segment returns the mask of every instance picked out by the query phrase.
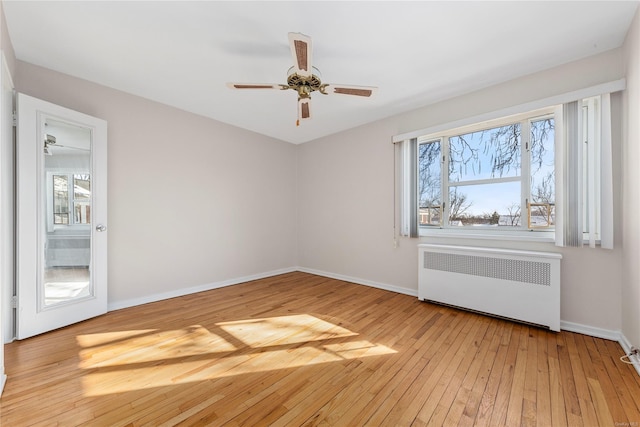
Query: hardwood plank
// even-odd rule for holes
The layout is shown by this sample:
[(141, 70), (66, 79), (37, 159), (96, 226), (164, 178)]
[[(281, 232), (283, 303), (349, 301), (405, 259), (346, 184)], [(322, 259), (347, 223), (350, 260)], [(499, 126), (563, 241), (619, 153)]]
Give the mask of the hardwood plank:
[[(599, 350), (599, 344), (603, 341), (588, 337), (584, 340), (592, 350), (593, 348), (593, 353), (589, 352), (592, 360), (593, 368), (595, 372), (595, 378), (589, 384), (591, 390), (594, 403), (598, 403), (602, 396), (595, 396), (592, 394), (596, 391), (611, 396), (615, 393), (614, 388), (605, 367), (606, 362), (611, 360), (606, 353), (601, 354)], [(609, 416), (616, 420), (626, 420), (626, 416), (618, 398), (610, 400), (607, 406), (608, 413), (606, 417), (601, 417), (601, 413), (598, 414), (600, 419), (608, 419)]]
[(597, 416), (599, 420), (599, 425), (614, 425), (614, 423), (605, 394), (600, 386), (600, 383), (596, 379), (588, 378), (588, 384), (590, 389), (590, 393), (593, 400), (596, 411)]
[[(504, 322), (496, 321), (492, 326), (493, 334), (489, 342), (488, 336), (484, 341), (489, 344), (484, 351), (484, 355), (477, 379), (474, 383), (470, 394), (463, 411), (462, 417), (459, 423), (461, 426), (474, 424), (477, 416), (487, 413), (479, 408), (485, 394), (498, 351), (506, 325)], [(491, 416), (489, 412), (487, 419)]]
[(576, 334), (566, 333), (565, 338), (575, 380), (576, 392), (579, 400), (580, 410), (584, 424), (588, 426), (593, 425), (597, 425), (598, 421), (593, 403), (591, 399), (587, 376), (583, 367), (583, 359), (582, 355), (585, 354), (586, 349), (579, 347), (576, 342)]
[[(616, 393), (620, 398), (628, 416), (629, 420), (640, 419), (640, 394), (635, 393), (636, 388), (640, 383), (640, 375), (633, 375), (634, 371), (634, 367), (621, 361), (620, 358), (625, 353), (618, 343), (606, 340), (605, 343), (610, 353), (615, 371), (611, 370), (612, 381), (616, 388)], [(607, 369), (611, 369), (611, 366), (607, 365)]]
[(536, 390), (536, 426), (543, 427), (552, 425), (551, 416), (551, 397), (550, 380), (549, 359), (547, 342), (549, 339), (549, 332), (536, 330), (537, 346), (538, 350), (536, 359), (537, 363)]
[(564, 399), (564, 405), (567, 416), (567, 420), (570, 425), (574, 425), (578, 422), (571, 420), (581, 419), (582, 416), (578, 399), (578, 394), (576, 389), (572, 367), (569, 355), (565, 341), (565, 335), (560, 334), (556, 336), (556, 348), (558, 352), (558, 359), (560, 366), (560, 376)]
[(528, 328), (524, 328), (523, 332), (520, 336), (513, 373), (513, 377), (509, 394), (506, 418), (506, 425), (521, 425), (524, 402), (524, 392), (528, 353)]
[(521, 426), (536, 426), (537, 392), (537, 357), (538, 337), (536, 334), (537, 328), (528, 328), (526, 352), (526, 369), (524, 382), (523, 403), (522, 407)]
[(620, 376), (616, 364), (622, 364), (619, 358), (624, 352), (619, 352), (615, 354), (611, 354), (605, 340), (597, 340), (596, 345), (601, 356), (603, 363), (600, 373), (603, 379), (606, 383), (605, 392), (612, 397), (617, 396), (618, 405), (613, 405), (612, 414), (614, 418), (614, 422), (621, 424), (636, 422), (640, 422), (640, 412), (627, 391), (626, 385)]
[(549, 376), (550, 391), (551, 413), (552, 426), (567, 426), (567, 415), (565, 401), (561, 379), (561, 367), (558, 353), (556, 337), (551, 337), (547, 341), (548, 354)]
[[(523, 329), (523, 325), (515, 325), (513, 331), (513, 336), (510, 340), (504, 363), (502, 367), (502, 372), (499, 385), (494, 404), (494, 408), (491, 417), (490, 425), (497, 426), (507, 425), (507, 413), (510, 402), (511, 391), (514, 378), (515, 366), (518, 352), (519, 342), (519, 337)], [(521, 405), (521, 401), (516, 402), (520, 411)]]
[(380, 425), (403, 416), (406, 406), (412, 402), (422, 386), (421, 382), (425, 376), (428, 376), (434, 365), (442, 358), (445, 348), (450, 348), (451, 335), (457, 335), (456, 329), (460, 322), (461, 316), (455, 315), (450, 309), (434, 306), (430, 306), (443, 314), (423, 336), (414, 343), (412, 347), (416, 352), (401, 369), (402, 381), (392, 390), (391, 395), (380, 404), (366, 422), (367, 425)]
[(467, 406), (470, 404), (477, 408), (476, 404), (479, 404), (478, 392), (474, 395), (474, 387), (483, 388), (486, 383), (482, 380), (487, 377), (483, 375), (487, 370), (486, 364), (489, 358), (487, 356), (496, 332), (496, 321), (490, 318), (486, 318), (487, 326), (485, 330), (484, 335), (473, 343), (477, 350), (461, 385), (449, 409), (443, 424), (448, 425), (464, 425), (472, 420), (466, 416)]
[(504, 330), (500, 337), (500, 341), (486, 386), (481, 399), (478, 411), (475, 417), (475, 425), (480, 426), (487, 426), (491, 425), (491, 420), (502, 373), (502, 369), (505, 363), (505, 359), (507, 355), (508, 345), (511, 339), (511, 335), (513, 330), (513, 324), (509, 323), (504, 325)]
[(8, 379), (0, 405), (0, 424), (13, 426), (62, 425), (66, 426), (209, 425), (330, 425), (334, 426), (425, 425), (493, 426), (506, 425), (609, 425), (638, 422), (640, 415), (640, 379), (633, 368), (618, 361), (623, 351), (617, 343), (565, 332), (555, 333), (424, 302), (413, 297), (300, 272), (296, 272), (108, 313), (95, 319), (5, 346), (5, 363)]
[(455, 355), (461, 350), (461, 346), (465, 341), (472, 326), (471, 322), (460, 322), (466, 313), (455, 314), (456, 319), (446, 327), (449, 332), (441, 345), (434, 346), (435, 351), (430, 351), (425, 354), (428, 360), (421, 372), (413, 378), (411, 384), (406, 391), (398, 400), (383, 424), (390, 424), (392, 419), (401, 424), (408, 424), (414, 421), (419, 411), (433, 391), (438, 381), (448, 367), (447, 362), (453, 358), (459, 363), (459, 358)]
[[(458, 416), (454, 412), (461, 414), (470, 392), (469, 388), (465, 389), (460, 386), (468, 375), (473, 377), (472, 364), (478, 353), (478, 343), (485, 335), (489, 322), (485, 318), (480, 318), (475, 323), (475, 328), (470, 331), (466, 341), (455, 357), (460, 360), (456, 366), (456, 360), (450, 359), (449, 365), (436, 386), (416, 417), (416, 421), (422, 421), (434, 425), (445, 425), (445, 420), (450, 411), (453, 419)], [(456, 405), (456, 396), (460, 390), (460, 403)]]

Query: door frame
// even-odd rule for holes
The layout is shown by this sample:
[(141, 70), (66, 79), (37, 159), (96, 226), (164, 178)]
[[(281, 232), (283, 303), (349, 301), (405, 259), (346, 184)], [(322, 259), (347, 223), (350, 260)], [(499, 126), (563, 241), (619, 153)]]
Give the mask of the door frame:
[(15, 334), (14, 311), (11, 302), (15, 289), (15, 151), (13, 119), (14, 103), (13, 90), (14, 86), (8, 64), (3, 50), (0, 50), (0, 186), (0, 247), (0, 385), (0, 397), (6, 381), (4, 361), (4, 344), (13, 341)]

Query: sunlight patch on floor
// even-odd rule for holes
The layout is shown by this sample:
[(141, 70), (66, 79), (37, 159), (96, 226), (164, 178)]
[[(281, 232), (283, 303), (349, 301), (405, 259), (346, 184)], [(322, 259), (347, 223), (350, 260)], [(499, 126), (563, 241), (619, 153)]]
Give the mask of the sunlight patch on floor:
[(310, 315), (292, 315), (267, 318), (217, 323), (213, 331), (198, 325), (176, 330), (137, 330), (77, 336), (77, 342), (82, 348), (80, 355), (80, 367), (86, 370), (83, 381), (85, 396), (94, 396), (167, 386), (239, 375), (305, 366), (396, 353), (393, 349), (364, 339), (354, 332)]
[(309, 315), (304, 314), (258, 319), (253, 319), (229, 322), (217, 323), (217, 326), (245, 344), (252, 347), (260, 347), (277, 341), (281, 345), (324, 340), (332, 338), (344, 337), (358, 335), (347, 329)]
[(78, 344), (84, 348), (80, 353), (80, 367), (84, 369), (92, 369), (111, 366), (122, 366), (149, 363), (169, 363), (173, 360), (190, 356), (205, 355), (225, 354), (238, 349), (224, 338), (212, 333), (200, 325), (195, 325), (182, 329), (165, 331), (161, 330), (129, 331), (113, 333), (84, 335), (77, 337)]

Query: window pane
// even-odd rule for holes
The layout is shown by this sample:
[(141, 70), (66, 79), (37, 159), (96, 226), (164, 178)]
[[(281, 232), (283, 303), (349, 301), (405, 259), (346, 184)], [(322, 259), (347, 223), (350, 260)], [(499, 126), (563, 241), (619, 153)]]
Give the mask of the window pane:
[(555, 206), (551, 204), (547, 203), (529, 203), (529, 219), (528, 228), (547, 228), (555, 225)]
[(513, 227), (521, 225), (521, 208), (520, 181), (480, 185), (452, 186), (449, 191), (449, 225), (455, 226)]
[(90, 224), (90, 209), (91, 207), (89, 202), (74, 202), (74, 224)]
[(555, 214), (554, 210), (555, 200), (554, 143), (554, 135), (555, 127), (553, 118), (531, 121), (531, 143), (530, 147), (531, 163), (531, 204), (529, 212), (530, 217), (529, 220), (531, 227), (548, 227), (555, 224)]
[(54, 224), (58, 224), (67, 225), (69, 224), (69, 217), (68, 213), (55, 213), (54, 216)]
[(90, 179), (89, 175), (74, 175), (74, 200), (90, 200), (91, 195), (90, 188)]
[(442, 197), (441, 182), (441, 140), (436, 140), (425, 143), (421, 143), (418, 147), (418, 189), (419, 225), (441, 225), (441, 201)]
[(474, 132), (449, 138), (449, 182), (455, 182), (505, 177), (515, 177), (521, 175), (521, 126), (519, 122), (513, 124), (486, 130)]
[(69, 224), (69, 211), (68, 213), (69, 205), (68, 178), (66, 175), (53, 175), (53, 190), (54, 194), (53, 201), (54, 224)]

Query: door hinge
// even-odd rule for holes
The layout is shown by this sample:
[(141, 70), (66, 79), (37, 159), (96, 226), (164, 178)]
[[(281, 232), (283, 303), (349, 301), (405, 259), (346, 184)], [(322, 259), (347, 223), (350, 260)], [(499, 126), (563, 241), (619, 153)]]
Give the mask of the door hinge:
[(17, 308), (17, 297), (15, 294), (13, 297), (12, 295), (11, 302), (11, 308)]
[(14, 111), (12, 113), (12, 125), (13, 127), (17, 127), (17, 113), (18, 112)]

